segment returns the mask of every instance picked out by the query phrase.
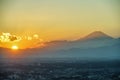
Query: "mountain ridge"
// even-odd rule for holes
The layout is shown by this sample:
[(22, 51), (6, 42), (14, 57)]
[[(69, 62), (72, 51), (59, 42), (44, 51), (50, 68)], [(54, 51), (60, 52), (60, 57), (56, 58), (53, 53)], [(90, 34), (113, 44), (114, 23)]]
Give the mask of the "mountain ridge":
[(75, 41), (89, 40), (94, 39), (114, 39), (114, 38), (105, 33), (101, 31), (96, 31), (92, 32), (82, 38), (81, 38)]

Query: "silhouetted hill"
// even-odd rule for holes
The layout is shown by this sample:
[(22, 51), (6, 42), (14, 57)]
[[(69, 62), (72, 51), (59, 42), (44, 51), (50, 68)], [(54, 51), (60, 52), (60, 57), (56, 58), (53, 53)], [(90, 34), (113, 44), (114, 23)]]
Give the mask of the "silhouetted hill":
[(119, 51), (120, 53), (120, 43), (118, 44), (117, 44), (109, 46), (100, 47), (94, 48), (96, 47), (92, 48), (85, 48), (87, 49), (83, 48), (85, 49), (79, 48), (73, 48), (66, 50), (51, 51), (50, 53), (50, 50), (48, 54), (46, 51), (47, 54), (43, 55), (39, 55), (36, 57), (44, 57), (48, 58), (46, 57), (51, 58), (75, 58), (76, 60), (76, 58), (80, 60), (94, 60), (94, 59), (98, 60), (103, 59), (104, 60), (115, 59), (119, 59), (120, 55)]

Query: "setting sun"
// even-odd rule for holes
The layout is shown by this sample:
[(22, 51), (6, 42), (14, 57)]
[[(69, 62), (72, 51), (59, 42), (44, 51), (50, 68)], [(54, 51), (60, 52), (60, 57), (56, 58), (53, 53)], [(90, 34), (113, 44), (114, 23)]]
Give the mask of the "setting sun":
[(20, 49), (18, 47), (18, 46), (15, 45), (11, 47), (11, 49), (16, 50)]

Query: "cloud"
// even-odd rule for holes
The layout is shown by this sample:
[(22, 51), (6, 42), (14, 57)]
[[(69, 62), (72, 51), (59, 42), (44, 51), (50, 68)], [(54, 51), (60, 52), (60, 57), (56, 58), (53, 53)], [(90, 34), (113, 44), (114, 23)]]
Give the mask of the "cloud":
[(0, 42), (8, 42), (13, 41), (17, 41), (19, 38), (16, 37), (18, 36), (12, 35), (9, 33), (2, 33), (2, 35), (0, 35)]
[(17, 39), (17, 37), (15, 36), (9, 36), (9, 40), (12, 41), (16, 41)]

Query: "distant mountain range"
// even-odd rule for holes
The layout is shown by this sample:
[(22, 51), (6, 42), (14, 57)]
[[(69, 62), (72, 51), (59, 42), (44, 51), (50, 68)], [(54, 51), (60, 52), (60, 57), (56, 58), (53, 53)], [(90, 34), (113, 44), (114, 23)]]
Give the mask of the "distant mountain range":
[(116, 39), (100, 31), (97, 31), (93, 32), (84, 37), (74, 41), (67, 41), (65, 40), (61, 41), (57, 40), (59, 41), (53, 41), (45, 43), (47, 46), (45, 46), (50, 48), (48, 49), (55, 49), (53, 50), (57, 49), (55, 50), (63, 49), (78, 48), (93, 48), (106, 46), (110, 46), (116, 44), (118, 44), (120, 42), (119, 39)]
[[(21, 50), (21, 54), (25, 54), (20, 57), (23, 57), (31, 59), (32, 57), (32, 59), (49, 58), (73, 58), (89, 60), (96, 59), (119, 59), (120, 55), (120, 38), (114, 38), (100, 31), (96, 31), (94, 32), (93, 32), (84, 37), (74, 41), (61, 40), (48, 42), (44, 43), (47, 45), (45, 47), (41, 48), (33, 49)], [(3, 51), (0, 53), (4, 53), (4, 49), (1, 48), (0, 50)]]
[(49, 46), (44, 47), (50, 50), (47, 50), (50, 52), (46, 55), (42, 55), (45, 57), (49, 57), (48, 56), (52, 58), (52, 57), (65, 58), (69, 57), (70, 58), (89, 59), (87, 58), (92, 59), (96, 59), (94, 58), (99, 59), (103, 58), (106, 59), (119, 59), (120, 53), (120, 40), (118, 37), (117, 39), (110, 36), (100, 31), (97, 31), (93, 32), (86, 36), (80, 39), (73, 41), (69, 41), (63, 40), (65, 41), (54, 41), (46, 43)]

